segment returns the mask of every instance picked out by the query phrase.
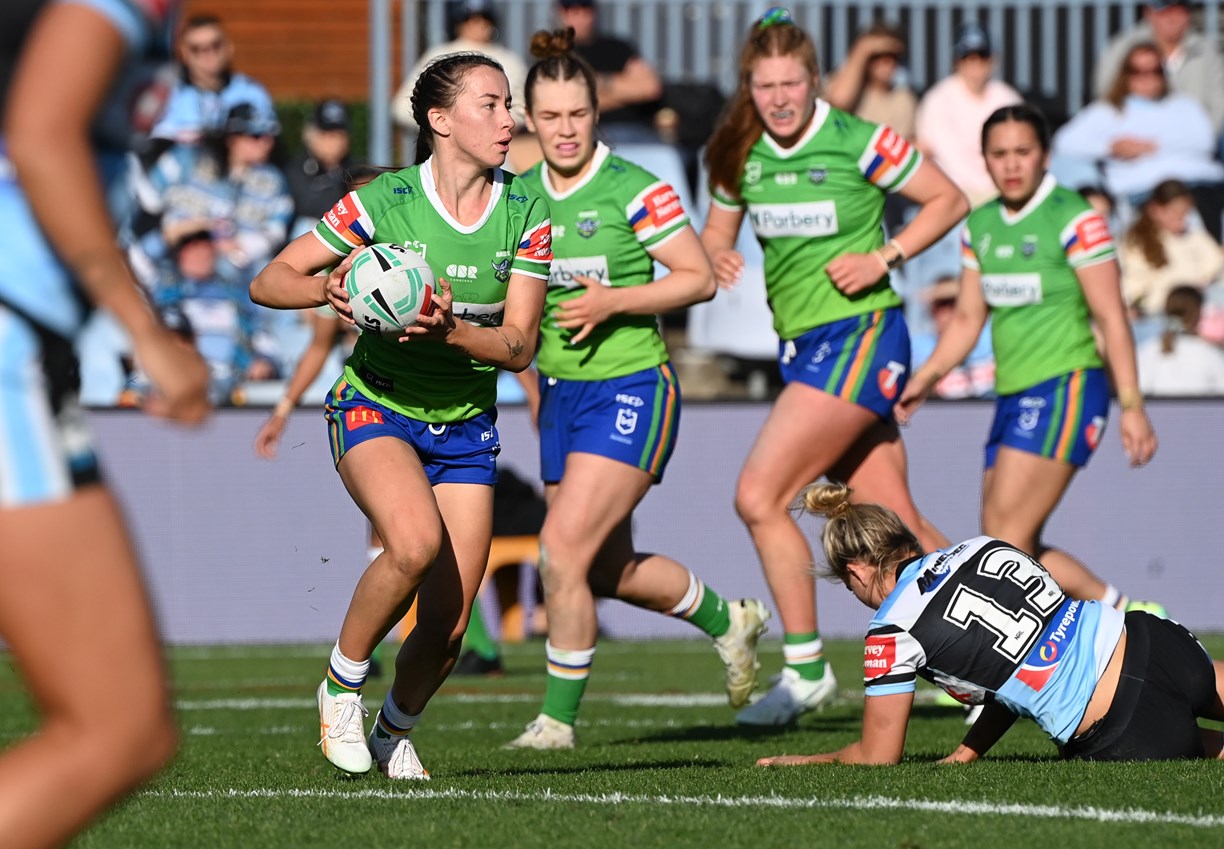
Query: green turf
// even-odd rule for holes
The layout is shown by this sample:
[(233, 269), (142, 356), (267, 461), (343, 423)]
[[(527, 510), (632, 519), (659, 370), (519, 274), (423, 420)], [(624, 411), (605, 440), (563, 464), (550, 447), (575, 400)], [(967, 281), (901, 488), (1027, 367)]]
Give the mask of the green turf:
[[(1137, 765), (1069, 764), (1053, 760), (1054, 749), (1030, 723), (1019, 723), (984, 763), (945, 768), (932, 762), (957, 743), (964, 730), (958, 710), (920, 705), (911, 724), (905, 764), (890, 768), (831, 766), (769, 771), (752, 766), (761, 755), (829, 750), (857, 737), (861, 715), (860, 642), (833, 642), (827, 651), (848, 695), (842, 703), (789, 729), (749, 732), (735, 728), (727, 706), (709, 703), (720, 690), (721, 667), (708, 644), (696, 642), (606, 643), (600, 649), (579, 724), (579, 748), (572, 752), (506, 751), (498, 748), (535, 715), (544, 686), (542, 643), (509, 648), (502, 679), (453, 679), (432, 704), (414, 738), (433, 780), (427, 784), (388, 782), (376, 773), (357, 779), (342, 778), (315, 749), (317, 718), (312, 702), (328, 647), (180, 649), (171, 653), (183, 734), (182, 754), (162, 777), (103, 820), (75, 844), (84, 847), (416, 847), (711, 847), (989, 847), (1136, 846), (1219, 847), (1224, 841), (1224, 765), (1208, 762)], [(10, 666), (0, 674), (0, 733), (10, 740), (31, 730), (34, 718)], [(615, 698), (641, 694), (704, 695), (697, 705), (624, 705)], [(1089, 808), (1115, 813), (1139, 810), (1161, 815), (1158, 823), (1113, 822), (1075, 816)], [(763, 676), (778, 671), (780, 645), (765, 645)], [(367, 703), (374, 709), (389, 682), (382, 678), (367, 686)], [(1207, 641), (1218, 657), (1224, 637)], [(1183, 815), (1194, 822), (1169, 822), (1168, 814)], [(219, 703), (246, 700), (240, 710)], [(946, 809), (921, 808), (918, 800)]]

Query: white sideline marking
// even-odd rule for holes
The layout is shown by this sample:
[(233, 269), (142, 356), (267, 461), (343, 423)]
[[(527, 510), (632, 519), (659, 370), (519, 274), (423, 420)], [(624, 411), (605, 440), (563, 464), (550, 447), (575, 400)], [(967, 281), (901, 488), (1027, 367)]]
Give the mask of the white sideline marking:
[(1224, 826), (1224, 816), (1183, 814), (1136, 809), (1111, 809), (1088, 806), (1073, 807), (979, 802), (964, 800), (944, 801), (866, 796), (839, 798), (800, 798), (780, 796), (676, 796), (614, 793), (602, 794), (566, 794), (550, 792), (478, 791), (454, 788), (412, 790), (370, 789), (346, 792), (320, 789), (186, 790), (148, 790), (137, 795), (150, 798), (233, 799), (318, 799), (474, 800), (606, 805), (632, 804), (734, 808), (890, 810), (985, 816), (1018, 816), (1030, 818), (1084, 820), (1108, 823), (1175, 825), (1209, 828)]
[[(252, 731), (248, 729), (234, 730), (223, 730), (212, 726), (194, 725), (186, 728), (184, 733), (190, 736), (248, 736), (252, 734), (263, 736), (297, 735), (306, 736), (314, 733), (314, 728), (305, 724), (271, 726)], [(605, 728), (656, 729), (663, 728), (688, 729), (692, 727), (691, 723), (674, 720), (626, 719), (604, 719), (586, 720), (579, 721), (579, 727), (583, 729), (598, 727)], [(423, 731), (442, 733), (450, 733), (474, 731), (521, 731), (526, 723), (521, 721), (478, 722), (470, 720), (464, 722), (435, 724), (427, 723), (420, 726)]]
[[(626, 707), (671, 707), (675, 708), (725, 706), (728, 698), (723, 694), (707, 693), (685, 694), (587, 694), (583, 702), (604, 702)], [(238, 711), (318, 708), (314, 698), (292, 698), (253, 698), (196, 700), (188, 699), (176, 701), (176, 708), (181, 711), (202, 710), (227, 710)], [(541, 693), (497, 693), (479, 694), (467, 693), (441, 693), (433, 700), (475, 704), (503, 704), (537, 702), (543, 698)]]

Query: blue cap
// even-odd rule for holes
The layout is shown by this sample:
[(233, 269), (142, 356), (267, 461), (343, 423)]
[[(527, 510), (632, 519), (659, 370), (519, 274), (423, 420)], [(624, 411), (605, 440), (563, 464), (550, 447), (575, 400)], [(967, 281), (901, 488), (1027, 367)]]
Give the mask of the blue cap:
[(954, 59), (959, 60), (971, 55), (991, 56), (993, 52), (989, 36), (984, 28), (975, 21), (968, 21), (961, 24), (957, 31), (957, 35), (954, 47)]

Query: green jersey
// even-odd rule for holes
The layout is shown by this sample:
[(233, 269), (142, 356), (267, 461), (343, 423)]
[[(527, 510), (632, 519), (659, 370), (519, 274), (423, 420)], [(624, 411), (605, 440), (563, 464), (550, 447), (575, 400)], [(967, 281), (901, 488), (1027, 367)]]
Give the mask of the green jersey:
[(996, 390), (1001, 395), (1012, 394), (1075, 369), (1102, 367), (1091, 327), (1091, 315), (1075, 270), (1115, 258), (1115, 247), (1107, 224), (1079, 194), (1057, 185), (1053, 176), (1047, 174), (1031, 201), (1012, 215), (996, 198), (971, 212), (962, 235), (963, 265), (980, 272), (983, 295), (992, 313), (992, 336), (996, 365)]
[[(314, 233), (329, 249), (342, 257), (371, 243), (398, 243), (426, 258), (436, 278), (445, 278), (451, 286), (454, 318), (479, 326), (499, 326), (503, 320), (508, 281), (513, 273), (546, 281), (551, 260), (551, 231), (547, 204), (516, 176), (496, 168), (488, 206), (480, 220), (469, 226), (459, 224), (440, 202), (429, 162), (384, 175), (343, 197), (315, 228)], [(492, 408), (496, 399), (496, 368), (474, 360), (458, 350), (439, 341), (423, 339), (401, 344), (396, 338), (362, 333), (345, 367), (345, 377), (365, 395), (411, 418), (431, 423), (459, 422)]]
[(749, 151), (737, 195), (720, 186), (711, 186), (712, 203), (730, 211), (746, 211), (764, 252), (766, 288), (777, 334), (784, 340), (791, 340), (818, 326), (901, 304), (901, 298), (890, 288), (888, 275), (884, 273), (873, 287), (848, 297), (835, 288), (824, 268), (840, 254), (873, 252), (884, 244), (883, 211), (885, 193), (899, 191), (919, 168), (922, 157), (906, 139), (887, 127), (864, 121), (817, 99), (811, 124), (794, 146), (785, 149), (765, 132)]
[(654, 279), (654, 263), (648, 251), (667, 242), (690, 222), (674, 187), (613, 153), (605, 144), (598, 143), (589, 171), (578, 184), (562, 192), (554, 191), (546, 162), (526, 172), (523, 178), (533, 192), (547, 197), (551, 212), (554, 253), (537, 364), (542, 374), (569, 380), (601, 380), (626, 375), (660, 365), (669, 359), (654, 315), (615, 315), (596, 327), (588, 337), (575, 346), (570, 341), (579, 330), (558, 328), (554, 315), (560, 304), (582, 293), (584, 287), (575, 278), (581, 274), (605, 286), (624, 287), (650, 284)]

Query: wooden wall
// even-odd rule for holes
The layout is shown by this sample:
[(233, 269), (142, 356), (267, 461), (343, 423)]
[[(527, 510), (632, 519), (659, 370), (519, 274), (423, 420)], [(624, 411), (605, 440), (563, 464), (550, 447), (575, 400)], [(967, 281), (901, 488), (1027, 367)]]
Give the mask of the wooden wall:
[[(368, 0), (185, 0), (184, 15), (209, 13), (220, 17), (235, 46), (234, 68), (264, 83), (276, 100), (313, 100), (334, 96), (350, 102), (365, 101), (368, 94)], [(392, 43), (398, 42), (400, 3), (393, 3), (394, 15)], [(396, 48), (393, 61), (393, 90), (399, 83), (399, 52)]]

